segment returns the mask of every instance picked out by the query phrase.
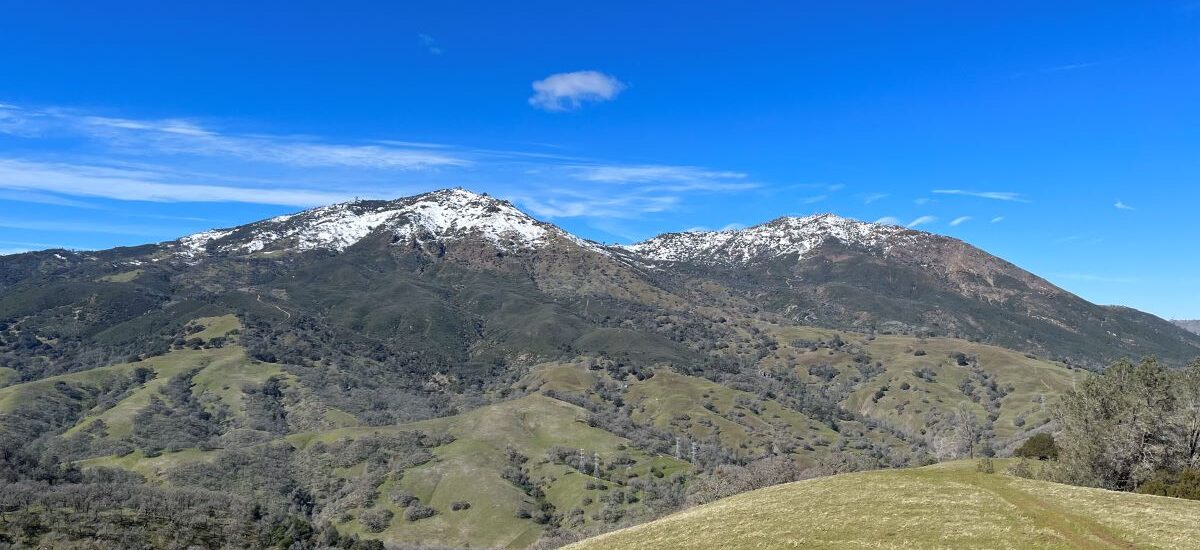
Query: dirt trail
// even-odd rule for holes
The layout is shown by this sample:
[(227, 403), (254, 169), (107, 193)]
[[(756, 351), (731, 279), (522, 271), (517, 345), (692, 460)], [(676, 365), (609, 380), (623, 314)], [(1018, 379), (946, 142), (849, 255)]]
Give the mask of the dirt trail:
[(1012, 481), (996, 475), (980, 475), (966, 481), (971, 484), (990, 492), (1016, 507), (1019, 512), (1027, 517), (1036, 525), (1052, 530), (1074, 547), (1082, 549), (1108, 548), (1119, 549), (1134, 549), (1135, 545), (1119, 537), (1108, 528), (1088, 518), (1081, 516), (1050, 502), (1012, 486)]
[(263, 301), (260, 295), (256, 294), (257, 301), (265, 304), (274, 307), (286, 315), (289, 320), (292, 318), (292, 314), (283, 308), (275, 304), (268, 303)]

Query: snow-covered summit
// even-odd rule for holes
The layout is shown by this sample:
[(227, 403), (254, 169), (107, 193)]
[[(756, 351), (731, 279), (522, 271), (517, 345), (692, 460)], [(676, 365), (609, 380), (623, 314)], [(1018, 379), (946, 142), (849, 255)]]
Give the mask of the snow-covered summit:
[(469, 236), (481, 236), (503, 250), (535, 247), (553, 234), (591, 246), (551, 225), (533, 219), (507, 201), (461, 189), (445, 189), (391, 201), (363, 200), (336, 204), (270, 219), (237, 228), (202, 232), (180, 239), (181, 253), (193, 257), (206, 251), (239, 254), (247, 254), (265, 250), (304, 251), (318, 249), (341, 251), (377, 231), (388, 231), (400, 241), (432, 239), (450, 241)]
[(847, 245), (876, 249), (884, 253), (901, 240), (914, 237), (920, 233), (897, 226), (863, 222), (830, 214), (802, 217), (782, 217), (763, 224), (743, 229), (699, 232), (669, 233), (623, 248), (648, 258), (659, 261), (688, 262), (723, 265), (743, 264), (755, 260), (790, 254), (802, 258), (829, 239), (835, 239)]

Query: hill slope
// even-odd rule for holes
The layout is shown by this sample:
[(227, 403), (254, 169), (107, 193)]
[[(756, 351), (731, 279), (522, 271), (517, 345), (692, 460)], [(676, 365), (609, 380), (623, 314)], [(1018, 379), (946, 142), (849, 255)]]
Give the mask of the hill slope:
[(1174, 323), (1179, 326), (1193, 333), (1200, 334), (1200, 320), (1175, 320)]
[(845, 474), (766, 488), (724, 499), (649, 523), (599, 536), (567, 547), (572, 550), (620, 548), (629, 550), (791, 548), (1036, 548), (1059, 549), (1152, 548), (1193, 548), (1200, 537), (1200, 502), (1078, 487), (977, 472), (972, 461), (962, 461), (923, 468)]
[(868, 223), (826, 214), (801, 218), (784, 217), (746, 229), (665, 234), (623, 249), (630, 257), (676, 277), (714, 281), (729, 288), (752, 302), (800, 323), (886, 333), (927, 334), (972, 339), (1094, 367), (1103, 366), (1121, 357), (1152, 355), (1180, 365), (1200, 353), (1200, 339), (1162, 319), (1128, 308), (1099, 306), (1082, 299), (1021, 268), (958, 239), (890, 225)]

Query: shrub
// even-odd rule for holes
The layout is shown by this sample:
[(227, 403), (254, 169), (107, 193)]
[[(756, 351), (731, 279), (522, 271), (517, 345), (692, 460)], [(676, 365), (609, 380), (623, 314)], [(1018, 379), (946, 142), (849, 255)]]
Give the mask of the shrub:
[(1033, 471), (1027, 459), (1021, 458), (1019, 461), (1013, 464), (1008, 468), (1007, 473), (1013, 476), (1029, 479), (1033, 478)]
[(394, 515), (392, 511), (387, 509), (371, 509), (361, 513), (359, 517), (360, 522), (367, 531), (374, 533), (381, 532), (387, 528)]
[(1139, 493), (1166, 496), (1194, 500), (1200, 500), (1200, 468), (1187, 468), (1177, 473), (1161, 470), (1155, 473), (1153, 477), (1145, 482), (1135, 490)]
[(412, 493), (406, 490), (398, 488), (394, 488), (390, 491), (389, 496), (393, 503), (400, 507), (407, 507), (418, 499)]
[(995, 472), (994, 464), (992, 459), (988, 457), (984, 457), (978, 461), (976, 467), (976, 471), (982, 473), (991, 474)]
[(1048, 433), (1043, 432), (1034, 435), (1027, 440), (1018, 448), (1014, 452), (1014, 456), (1025, 458), (1031, 458), (1041, 460), (1054, 459), (1058, 459), (1058, 449), (1053, 436)]
[(430, 517), (437, 514), (437, 511), (433, 508), (418, 502), (415, 502), (408, 507), (404, 516), (406, 520), (411, 522)]
[(470, 503), (465, 501), (455, 501), (450, 504), (451, 511), (457, 511), (466, 510), (470, 508)]

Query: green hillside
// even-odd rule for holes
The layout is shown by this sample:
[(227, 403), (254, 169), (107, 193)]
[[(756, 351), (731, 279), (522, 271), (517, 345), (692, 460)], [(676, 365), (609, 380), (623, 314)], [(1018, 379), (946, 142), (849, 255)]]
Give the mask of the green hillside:
[[(978, 440), (1003, 448), (1049, 421), (1049, 408), (1082, 372), (1002, 348), (953, 339), (882, 336), (764, 323), (740, 326), (734, 334), (766, 338), (768, 350), (745, 368), (757, 375), (724, 375), (589, 356), (514, 367), (511, 387), (484, 395), (458, 413), (420, 421), (377, 425), (337, 407), (309, 383), (315, 368), (252, 360), (237, 338), (243, 326), (233, 315), (202, 317), (186, 323), (187, 340), (160, 356), (0, 388), (0, 417), (15, 423), (53, 417), (39, 429), (59, 433), (57, 453), (85, 469), (112, 468), (137, 473), (154, 486), (226, 491), (282, 503), (295, 496), (272, 493), (285, 487), (314, 500), (314, 521), (331, 525), (344, 534), (396, 543), (437, 543), (457, 546), (525, 548), (547, 535), (598, 532), (638, 523), (680, 508), (695, 479), (721, 464), (744, 464), (778, 455), (825, 474), (842, 470), (846, 455), (856, 456), (854, 468), (914, 464), (939, 456), (942, 436), (954, 431), (955, 414), (966, 414)], [(154, 431), (163, 419), (208, 414), (210, 437), (177, 442)], [(155, 399), (174, 411), (165, 417), (147, 416)], [(421, 506), (432, 516), (409, 518)]]
[(974, 461), (957, 461), (923, 468), (852, 473), (775, 486), (727, 498), (649, 523), (595, 537), (567, 547), (572, 550), (629, 549), (875, 548), (944, 548), (967, 549), (1021, 548), (1071, 549), (1139, 548), (1192, 549), (1200, 538), (1200, 502), (1071, 486), (976, 471)]

